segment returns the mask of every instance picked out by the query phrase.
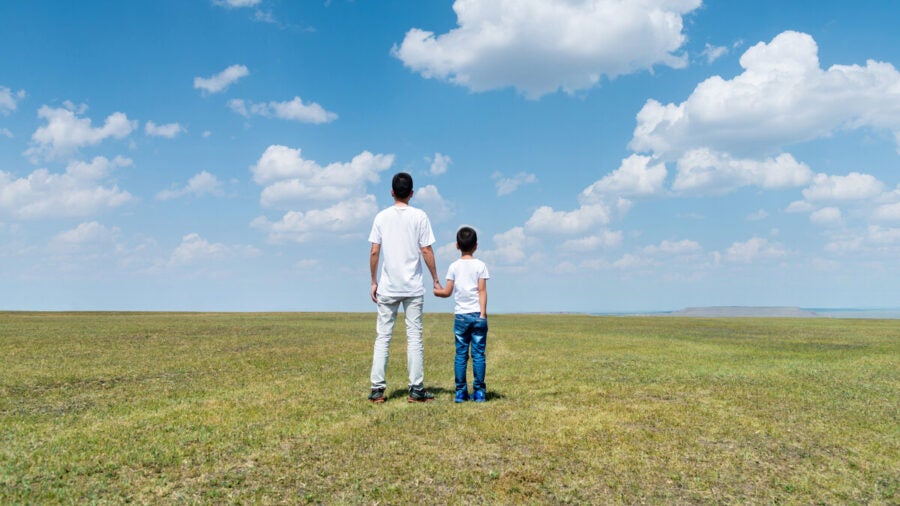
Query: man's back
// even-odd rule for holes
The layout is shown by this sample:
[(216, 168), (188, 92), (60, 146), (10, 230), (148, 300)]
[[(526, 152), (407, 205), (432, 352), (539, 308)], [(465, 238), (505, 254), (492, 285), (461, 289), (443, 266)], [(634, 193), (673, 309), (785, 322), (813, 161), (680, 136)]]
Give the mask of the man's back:
[(383, 259), (380, 279), (377, 293), (388, 296), (415, 296), (424, 295), (421, 255), (421, 249), (434, 243), (435, 239), (427, 216), (422, 210), (410, 206), (396, 205), (382, 210), (375, 218), (368, 242), (381, 245), (381, 252)]

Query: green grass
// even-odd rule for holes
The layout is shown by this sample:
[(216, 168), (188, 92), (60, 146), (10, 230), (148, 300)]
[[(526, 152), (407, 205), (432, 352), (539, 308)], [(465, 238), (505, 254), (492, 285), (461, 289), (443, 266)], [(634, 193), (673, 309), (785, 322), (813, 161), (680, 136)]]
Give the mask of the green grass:
[(388, 369), (388, 402), (377, 406), (366, 402), (375, 323), (373, 314), (0, 313), (0, 503), (345, 503), (382, 504), (613, 503), (900, 504), (900, 320), (622, 318), (569, 315), (492, 315), (488, 346), (488, 403), (452, 403), (452, 315), (425, 315), (426, 384), (438, 397), (427, 405), (406, 403), (405, 337), (399, 323)]

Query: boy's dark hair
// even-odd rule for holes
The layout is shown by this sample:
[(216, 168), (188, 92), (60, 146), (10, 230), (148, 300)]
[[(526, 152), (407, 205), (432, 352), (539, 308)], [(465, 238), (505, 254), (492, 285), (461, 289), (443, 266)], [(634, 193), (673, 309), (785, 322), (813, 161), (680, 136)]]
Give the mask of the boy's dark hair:
[(457, 233), (457, 244), (461, 252), (466, 253), (471, 253), (477, 245), (477, 233), (473, 228), (465, 226), (459, 229)]
[(410, 174), (403, 172), (395, 174), (392, 180), (392, 189), (395, 197), (402, 200), (407, 198), (411, 195), (413, 188), (413, 180)]

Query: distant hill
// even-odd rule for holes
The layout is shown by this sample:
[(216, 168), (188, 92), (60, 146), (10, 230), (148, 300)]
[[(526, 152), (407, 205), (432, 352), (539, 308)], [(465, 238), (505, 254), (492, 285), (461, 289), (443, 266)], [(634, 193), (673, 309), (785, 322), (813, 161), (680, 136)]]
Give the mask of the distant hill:
[(796, 307), (754, 307), (732, 306), (721, 306), (719, 307), (695, 307), (687, 308), (669, 313), (672, 316), (699, 317), (784, 317), (807, 318), (820, 316), (816, 312)]

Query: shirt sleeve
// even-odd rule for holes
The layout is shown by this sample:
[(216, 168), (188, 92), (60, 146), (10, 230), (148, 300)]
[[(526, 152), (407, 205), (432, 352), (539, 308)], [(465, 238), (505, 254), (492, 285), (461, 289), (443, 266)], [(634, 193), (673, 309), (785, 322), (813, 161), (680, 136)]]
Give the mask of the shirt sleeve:
[(420, 249), (434, 244), (435, 240), (431, 226), (430, 221), (427, 216), (423, 212), (423, 223), (420, 229), (419, 245)]
[(455, 262), (449, 266), (447, 271), (446, 278), (444, 279), (450, 280), (454, 280), (455, 282), (455, 278), (456, 276), (454, 266), (456, 265)]
[(487, 265), (482, 262), (481, 268), (481, 272), (479, 274), (478, 278), (481, 279), (490, 279), (490, 277)]
[(368, 241), (374, 244), (382, 244), (382, 238), (381, 229), (379, 225), (377, 217), (373, 222), (372, 230), (371, 229)]

